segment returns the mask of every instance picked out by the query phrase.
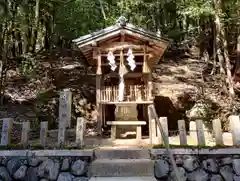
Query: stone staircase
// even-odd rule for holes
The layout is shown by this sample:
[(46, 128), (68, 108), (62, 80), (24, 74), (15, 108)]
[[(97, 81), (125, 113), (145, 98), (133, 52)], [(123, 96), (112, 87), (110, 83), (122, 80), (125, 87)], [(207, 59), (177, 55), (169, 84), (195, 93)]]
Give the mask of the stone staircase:
[(154, 162), (150, 159), (150, 155), (148, 150), (144, 149), (118, 149), (116, 150), (95, 150), (95, 156), (96, 160), (93, 161), (90, 167), (90, 174), (91, 178), (90, 181), (127, 181), (157, 181), (154, 177)]

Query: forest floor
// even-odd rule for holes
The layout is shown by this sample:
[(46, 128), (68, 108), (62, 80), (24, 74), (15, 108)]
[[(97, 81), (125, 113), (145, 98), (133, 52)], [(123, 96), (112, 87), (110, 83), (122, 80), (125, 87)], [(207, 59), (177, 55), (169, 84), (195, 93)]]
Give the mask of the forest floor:
[[(6, 86), (6, 93), (8, 98), (4, 105), (0, 110), (0, 117), (12, 117), (20, 121), (29, 120), (32, 122), (31, 126), (34, 127), (31, 131), (30, 136), (31, 141), (37, 144), (39, 137), (39, 121), (35, 120), (46, 120), (55, 123), (50, 126), (51, 129), (57, 129), (58, 101), (58, 91), (64, 88), (71, 88), (75, 101), (73, 107), (73, 113), (72, 122), (75, 123), (76, 119), (83, 108), (79, 102), (83, 99), (86, 99), (88, 103), (85, 106), (89, 125), (94, 125), (94, 118), (95, 112), (94, 108), (95, 94), (95, 77), (86, 73), (79, 64), (79, 60), (73, 61), (73, 58), (66, 58), (61, 62), (58, 61), (50, 62), (46, 58), (38, 62), (38, 70), (35, 74), (35, 78), (25, 80), (20, 78), (16, 69), (10, 70)], [(211, 103), (212, 114), (211, 118), (220, 118), (225, 126), (229, 115), (229, 99), (222, 82), (222, 78), (219, 74), (211, 75), (211, 68), (203, 61), (193, 58), (188, 57), (184, 58), (167, 59), (159, 63), (153, 73), (154, 86), (155, 88), (154, 92), (156, 96), (155, 101), (155, 106), (159, 117), (164, 116), (168, 117), (170, 134), (172, 136), (170, 139), (173, 144), (178, 144), (177, 120), (181, 119), (185, 119), (187, 129), (189, 123), (186, 113), (194, 104), (200, 96)], [(13, 130), (13, 142), (19, 142), (20, 129), (20, 125), (14, 123)], [(89, 126), (87, 132), (93, 135), (95, 131), (95, 126)], [(231, 145), (231, 139), (228, 135), (226, 138), (226, 145)], [(52, 143), (56, 143), (57, 135), (51, 138)], [(239, 103), (235, 103), (238, 110), (240, 108)], [(195, 138), (191, 143), (195, 144)], [(69, 142), (74, 142), (74, 138), (73, 140)], [(211, 140), (206, 142), (212, 142)]]

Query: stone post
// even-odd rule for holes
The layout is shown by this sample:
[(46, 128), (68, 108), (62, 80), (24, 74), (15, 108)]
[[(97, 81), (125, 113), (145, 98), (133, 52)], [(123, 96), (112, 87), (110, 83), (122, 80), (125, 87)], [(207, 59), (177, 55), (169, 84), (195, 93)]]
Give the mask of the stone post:
[(222, 131), (221, 124), (221, 120), (219, 119), (215, 119), (212, 121), (213, 127), (214, 135), (216, 143), (216, 145), (222, 145), (223, 143)]
[(48, 130), (48, 122), (44, 121), (45, 122), (41, 122), (40, 138), (40, 145), (44, 147), (46, 146), (46, 141)]
[(233, 115), (229, 117), (230, 124), (231, 128), (233, 143), (233, 145), (240, 145), (240, 123), (239, 116), (235, 115)]
[(76, 134), (76, 144), (82, 146), (80, 147), (84, 146), (84, 139), (85, 123), (85, 119), (82, 117), (78, 118), (77, 119)]
[(66, 127), (70, 127), (71, 125), (71, 110), (72, 98), (72, 94), (70, 90), (68, 89), (64, 89), (64, 90), (60, 92), (59, 105), (59, 123), (63, 121), (66, 126)]
[(203, 121), (198, 119), (197, 121), (196, 119), (196, 126), (197, 132), (198, 144), (202, 146), (206, 145), (205, 144), (205, 139), (204, 128)]
[(22, 132), (21, 139), (21, 143), (25, 148), (28, 144), (28, 137), (30, 129), (30, 122), (28, 121), (26, 121), (22, 123)]
[(187, 145), (187, 137), (186, 130), (185, 121), (183, 120), (178, 120), (178, 127), (179, 131), (180, 145)]
[(5, 118), (1, 121), (3, 121), (2, 130), (1, 142), (1, 146), (6, 146), (10, 144), (11, 144), (11, 135), (12, 131), (13, 119), (11, 118)]

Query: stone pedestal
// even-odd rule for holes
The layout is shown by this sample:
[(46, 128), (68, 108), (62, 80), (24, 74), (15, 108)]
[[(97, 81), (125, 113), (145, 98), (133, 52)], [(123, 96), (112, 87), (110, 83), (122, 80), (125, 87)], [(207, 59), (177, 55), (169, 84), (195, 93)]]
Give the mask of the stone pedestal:
[[(130, 105), (116, 105), (115, 112), (115, 120), (118, 121), (137, 121), (138, 119), (138, 117), (137, 104), (132, 104)], [(135, 136), (136, 130), (136, 126), (131, 126), (127, 125), (129, 126), (117, 126), (117, 138), (122, 137), (121, 135), (127, 134), (128, 135), (133, 135), (134, 138)]]

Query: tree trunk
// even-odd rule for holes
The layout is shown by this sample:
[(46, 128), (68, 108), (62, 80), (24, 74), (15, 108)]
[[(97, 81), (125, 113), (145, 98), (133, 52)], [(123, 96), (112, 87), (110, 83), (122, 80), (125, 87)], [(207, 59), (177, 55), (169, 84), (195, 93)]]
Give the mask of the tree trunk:
[(215, 28), (214, 23), (212, 20), (211, 23), (212, 21), (211, 25), (212, 23), (212, 27), (213, 41), (213, 45), (212, 43), (213, 49), (212, 48), (213, 52), (213, 56), (212, 54), (213, 62), (213, 67), (211, 73), (211, 75), (215, 74), (217, 66), (216, 55), (217, 57), (216, 52), (216, 26)]
[(238, 35), (237, 40), (237, 48), (236, 52), (237, 50), (237, 55), (235, 68), (234, 73), (234, 78), (233, 78), (235, 82), (240, 82), (240, 35)]
[(228, 44), (226, 39), (226, 35), (223, 22), (222, 21), (220, 17), (222, 13), (222, 0), (214, 0), (216, 13), (215, 14), (216, 31), (217, 43), (217, 50), (219, 61), (221, 61), (220, 63), (220, 69), (224, 68), (223, 67), (223, 63), (222, 65), (221, 63), (223, 60), (223, 58), (220, 51), (221, 51), (221, 46), (223, 46), (223, 52), (226, 64), (226, 75), (227, 73), (226, 83), (228, 84), (229, 94), (232, 98), (235, 96), (234, 87), (233, 81), (231, 73), (231, 65), (228, 50)]
[(40, 0), (36, 0), (35, 11), (35, 20), (34, 25), (32, 31), (32, 52), (35, 52), (36, 46), (38, 35), (39, 19), (39, 10)]
[(221, 50), (222, 45), (221, 36), (221, 29), (222, 29), (221, 25), (220, 18), (217, 14), (216, 12), (215, 16), (215, 20), (216, 32), (216, 51), (219, 63), (220, 69), (220, 73), (224, 75), (225, 75), (224, 62), (225, 64), (224, 59), (224, 58), (222, 54), (222, 48)]

